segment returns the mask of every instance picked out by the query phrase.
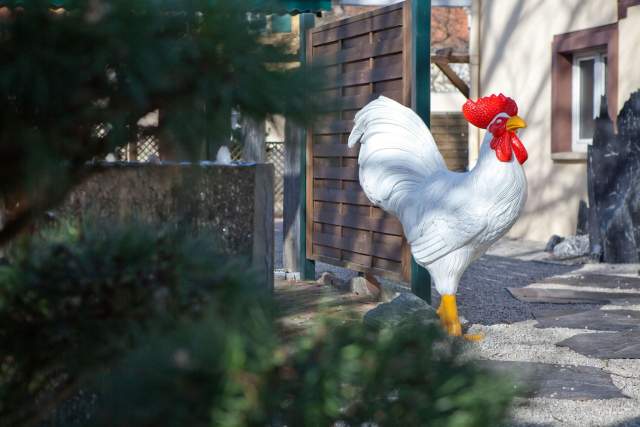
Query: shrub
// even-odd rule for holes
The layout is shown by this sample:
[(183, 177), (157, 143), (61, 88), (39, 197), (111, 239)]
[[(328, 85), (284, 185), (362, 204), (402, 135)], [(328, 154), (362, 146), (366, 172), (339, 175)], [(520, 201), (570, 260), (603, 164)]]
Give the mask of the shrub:
[(424, 426), (498, 426), (508, 410), (512, 395), (510, 383), (489, 373), (470, 362), (461, 360), (459, 346), (441, 334), (438, 327), (411, 322), (396, 330), (370, 331), (358, 323), (337, 323), (328, 319), (308, 334), (288, 344), (274, 342), (255, 332), (266, 330), (259, 316), (249, 316), (249, 323), (238, 329), (212, 321), (196, 325), (186, 324), (173, 334), (148, 338), (142, 346), (128, 355), (100, 380), (98, 408), (86, 425), (107, 427), (144, 426), (332, 426), (389, 425)]
[(257, 292), (242, 267), (217, 253), (212, 238), (191, 236), (181, 231), (157, 231), (141, 226), (130, 228), (90, 226), (51, 233), (16, 246), (10, 265), (0, 268), (0, 341), (2, 369), (0, 373), (0, 424), (13, 426), (34, 425), (49, 419), (45, 425), (130, 427), (151, 426), (286, 426), (377, 425), (491, 426), (499, 424), (508, 409), (511, 398), (510, 384), (461, 358), (458, 343), (442, 335), (437, 327), (409, 321), (394, 330), (369, 330), (359, 322), (340, 322), (327, 318), (307, 334), (287, 341), (277, 333), (277, 315), (271, 308), (270, 300)]
[[(48, 232), (46, 236), (31, 239), (13, 247), (11, 263), (0, 268), (0, 346), (2, 350), (0, 386), (0, 419), (14, 423), (32, 416), (33, 402), (37, 399), (44, 411), (61, 397), (73, 393), (87, 376), (93, 375), (134, 344), (136, 335), (151, 327), (168, 331), (181, 317), (200, 317), (204, 308), (218, 301), (224, 301), (226, 293), (238, 292), (250, 297), (256, 292), (244, 291), (252, 281), (239, 274), (238, 262), (233, 263), (217, 251), (211, 237), (194, 237), (180, 230), (156, 230), (141, 226), (127, 227), (95, 225)], [(231, 315), (232, 306), (219, 306), (219, 315)]]

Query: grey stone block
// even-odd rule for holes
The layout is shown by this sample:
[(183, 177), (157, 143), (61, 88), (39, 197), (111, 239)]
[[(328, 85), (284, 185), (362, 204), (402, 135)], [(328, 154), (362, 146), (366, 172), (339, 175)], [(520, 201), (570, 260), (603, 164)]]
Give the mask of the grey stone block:
[(108, 163), (100, 165), (101, 171), (73, 190), (55, 213), (58, 219), (73, 219), (92, 218), (109, 222), (139, 222), (165, 226), (178, 226), (197, 231), (205, 230), (214, 234), (223, 253), (245, 257), (249, 266), (266, 289), (273, 290), (274, 252), (273, 185), (273, 166), (265, 164), (237, 165), (190, 164)]
[(640, 328), (640, 311), (628, 310), (601, 310), (597, 309), (576, 313), (558, 314), (541, 318), (537, 318), (538, 322), (537, 328), (561, 327), (565, 328), (595, 330), (606, 331), (619, 331), (636, 330)]
[(640, 304), (640, 294), (619, 293), (611, 292), (598, 292), (567, 289), (545, 289), (524, 287), (526, 288), (506, 288), (518, 300), (529, 303), (577, 304), (598, 304), (602, 305), (606, 304), (629, 305)]
[(640, 291), (640, 277), (618, 276), (606, 274), (589, 273), (591, 274), (583, 274), (567, 276), (557, 276), (546, 278), (537, 282), (543, 284), (557, 284), (588, 288), (590, 287), (611, 289), (636, 290)]
[(629, 331), (627, 332), (597, 333), (579, 334), (558, 343), (558, 346), (568, 347), (577, 352), (586, 356), (607, 359), (640, 359), (640, 331)]
[(586, 366), (567, 366), (530, 362), (500, 361), (487, 360), (479, 363), (485, 367), (495, 372), (509, 375), (516, 383), (516, 390), (518, 394), (522, 394), (548, 398), (575, 400), (610, 399), (627, 397), (614, 385), (609, 374), (597, 368)]

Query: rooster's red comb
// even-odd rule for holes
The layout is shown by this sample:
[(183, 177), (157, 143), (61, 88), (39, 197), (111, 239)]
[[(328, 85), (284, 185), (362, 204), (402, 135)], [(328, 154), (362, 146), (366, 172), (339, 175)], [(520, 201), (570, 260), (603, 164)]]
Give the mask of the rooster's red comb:
[(475, 102), (470, 99), (464, 104), (462, 110), (465, 117), (469, 122), (479, 128), (486, 128), (497, 114), (504, 112), (510, 116), (516, 115), (518, 111), (518, 107), (514, 100), (506, 96), (502, 94), (480, 98)]

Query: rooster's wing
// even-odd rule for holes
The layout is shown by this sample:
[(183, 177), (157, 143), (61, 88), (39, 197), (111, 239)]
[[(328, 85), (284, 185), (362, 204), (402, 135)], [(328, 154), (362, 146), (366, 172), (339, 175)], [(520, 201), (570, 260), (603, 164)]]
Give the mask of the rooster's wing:
[[(426, 209), (415, 225), (404, 225), (404, 222), (410, 222), (411, 217), (407, 215), (403, 224), (406, 236), (411, 248), (414, 257), (421, 265), (427, 265), (458, 249), (471, 244), (480, 237), (487, 227), (486, 215), (474, 212), (478, 206), (470, 206), (468, 199), (454, 208), (450, 198), (456, 193), (447, 193), (442, 201), (447, 208), (443, 209), (437, 205), (431, 205), (431, 209)], [(437, 201), (427, 196), (421, 204), (421, 208), (429, 208), (429, 204)]]

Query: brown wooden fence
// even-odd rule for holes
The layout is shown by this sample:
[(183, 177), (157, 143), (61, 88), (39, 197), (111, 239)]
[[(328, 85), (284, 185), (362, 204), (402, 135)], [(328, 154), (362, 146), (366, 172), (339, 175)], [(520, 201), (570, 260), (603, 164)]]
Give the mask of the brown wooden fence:
[(454, 112), (433, 112), (431, 116), (430, 130), (435, 140), (439, 150), (443, 156), (447, 166), (450, 170), (457, 171), (465, 171), (468, 167), (468, 123), (462, 113)]
[(312, 129), (307, 132), (307, 257), (356, 270), (409, 281), (411, 257), (399, 221), (371, 204), (359, 186), (357, 158), (359, 146), (347, 149), (347, 140), (352, 127), (355, 113), (371, 100), (382, 94), (406, 105), (411, 104), (410, 71), (411, 64), (410, 3), (404, 2), (311, 29), (307, 39), (307, 58), (314, 64), (321, 64), (329, 78), (325, 95), (340, 101), (340, 110), (330, 112)]

